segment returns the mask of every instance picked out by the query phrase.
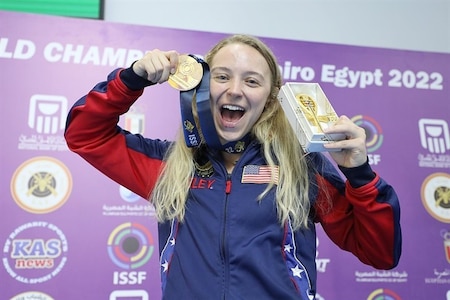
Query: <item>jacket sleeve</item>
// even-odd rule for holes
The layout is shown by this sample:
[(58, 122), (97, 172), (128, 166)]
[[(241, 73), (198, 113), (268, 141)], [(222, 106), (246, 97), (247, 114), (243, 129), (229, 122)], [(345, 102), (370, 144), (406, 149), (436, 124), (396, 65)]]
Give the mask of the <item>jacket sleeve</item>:
[(113, 180), (144, 198), (148, 199), (163, 163), (163, 157), (169, 142), (157, 140), (151, 140), (124, 130), (117, 125), (120, 115), (124, 114), (143, 92), (144, 87), (152, 83), (138, 76), (130, 69), (116, 69), (108, 76), (107, 80), (96, 85), (88, 94), (77, 101), (70, 110), (66, 122), (65, 137), (69, 149), (79, 155), (97, 169)]
[(328, 165), (315, 173), (315, 180), (317, 184), (317, 196), (315, 204), (316, 222), (320, 222), (324, 230), (331, 240), (341, 248), (354, 254), (360, 261), (377, 269), (392, 269), (398, 264), (401, 253), (402, 242), (400, 222), (400, 212), (399, 201), (394, 189), (377, 174), (373, 172), (368, 163), (355, 168), (347, 168), (339, 167), (347, 179), (344, 183), (329, 161), (322, 157), (322, 164)]

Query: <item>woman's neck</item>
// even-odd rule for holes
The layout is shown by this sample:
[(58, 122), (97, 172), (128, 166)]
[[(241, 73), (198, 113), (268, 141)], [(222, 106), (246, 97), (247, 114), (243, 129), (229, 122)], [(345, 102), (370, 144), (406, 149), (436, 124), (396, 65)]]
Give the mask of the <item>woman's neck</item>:
[(221, 151), (224, 162), (224, 164), (228, 172), (230, 175), (234, 168), (242, 154), (243, 153), (228, 153), (224, 151)]

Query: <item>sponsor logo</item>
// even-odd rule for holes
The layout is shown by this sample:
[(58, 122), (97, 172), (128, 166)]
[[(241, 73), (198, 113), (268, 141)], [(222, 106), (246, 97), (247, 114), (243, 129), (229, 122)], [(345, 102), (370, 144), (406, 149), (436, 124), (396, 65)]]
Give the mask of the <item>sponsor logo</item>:
[(397, 271), (385, 270), (378, 270), (376, 271), (355, 271), (355, 278), (356, 282), (375, 282), (380, 283), (378, 282), (400, 283), (404, 283), (408, 281), (408, 273), (405, 271), (401, 272)]
[[(121, 199), (127, 203), (127, 204), (116, 205), (104, 204), (102, 208), (103, 212), (102, 211), (103, 216), (108, 216), (117, 217), (124, 216), (131, 217), (154, 216), (155, 214), (154, 206), (149, 203), (149, 202), (133, 192), (123, 186), (119, 186), (119, 192)], [(139, 204), (140, 201), (143, 204)]]
[(119, 193), (121, 197), (125, 202), (130, 203), (134, 203), (142, 199), (141, 197), (130, 190), (122, 186), (119, 186)]
[(419, 167), (446, 168), (450, 168), (450, 136), (448, 123), (444, 120), (438, 119), (420, 119), (418, 124), (419, 128), (421, 147), (428, 152), (423, 153), (419, 153), (418, 158)]
[(108, 255), (114, 264), (119, 267), (126, 270), (131, 270), (139, 268), (146, 264), (152, 255), (154, 250), (154, 240), (152, 235), (146, 227), (137, 223), (126, 222), (116, 227), (109, 236), (107, 246)]
[(434, 218), (442, 222), (446, 223), (450, 223), (450, 174), (446, 173), (433, 173), (426, 178), (422, 183), (421, 192), (422, 203), (429, 214)]
[(134, 134), (144, 134), (145, 124), (145, 117), (144, 113), (141, 113), (137, 111), (131, 111), (131, 110), (125, 114), (124, 117), (124, 129)]
[(37, 133), (54, 134), (64, 129), (67, 110), (67, 100), (64, 96), (46, 95), (42, 95), (36, 94), (31, 97), (30, 102), (28, 118), (28, 123), (29, 127), (35, 129)]
[(128, 299), (133, 300), (148, 300), (149, 298), (148, 293), (144, 290), (114, 290), (110, 295), (109, 300), (124, 300)]
[(60, 161), (51, 157), (36, 157), (22, 163), (16, 170), (13, 175), (11, 182), (11, 194), (16, 203), (23, 209), (29, 212), (39, 214), (52, 212), (62, 206), (68, 198), (72, 189), (72, 178), (69, 169)]
[(332, 260), (329, 258), (319, 258), (319, 253), (318, 249), (319, 243), (319, 239), (317, 236), (316, 241), (316, 261), (317, 271), (322, 273), (326, 272), (326, 268), (328, 264)]
[(450, 136), (449, 132), (448, 125), (444, 120), (434, 119), (419, 119), (419, 127), (421, 143), (422, 147), (426, 149), (431, 153), (444, 153), (450, 150)]
[(68, 109), (68, 102), (66, 97), (58, 95), (50, 95), (36, 94), (31, 96), (29, 103), (28, 120), (27, 122), (30, 129), (34, 129), (34, 133), (30, 135), (22, 134), (19, 137), (18, 149), (23, 150), (56, 150), (60, 151), (67, 150), (67, 146), (62, 133), (65, 127), (66, 116)]
[(56, 276), (63, 268), (67, 262), (68, 242), (63, 232), (56, 225), (46, 222), (36, 221), (23, 224), (14, 230), (6, 240), (3, 249), (3, 264), (8, 274), (13, 278), (20, 282), (27, 284), (34, 284), (46, 282)]
[(46, 294), (41, 292), (33, 291), (29, 291), (31, 292), (25, 292), (12, 297), (10, 300), (53, 300), (55, 299)]
[(435, 276), (425, 278), (425, 283), (428, 284), (450, 284), (450, 269), (435, 268), (433, 271), (433, 275)]
[(393, 291), (388, 289), (382, 288), (381, 288), (374, 291), (368, 296), (367, 300), (401, 300), (400, 296), (398, 295)]
[(443, 242), (445, 255), (446, 255), (447, 262), (450, 263), (450, 232), (446, 230), (442, 230), (441, 232), (441, 236), (442, 236), (444, 241)]
[(365, 130), (366, 136), (366, 147), (368, 152), (369, 164), (376, 165), (381, 162), (381, 155), (374, 153), (376, 151), (381, 147), (384, 138), (382, 128), (376, 120), (371, 117), (364, 115), (356, 115), (350, 119), (357, 125), (361, 127)]

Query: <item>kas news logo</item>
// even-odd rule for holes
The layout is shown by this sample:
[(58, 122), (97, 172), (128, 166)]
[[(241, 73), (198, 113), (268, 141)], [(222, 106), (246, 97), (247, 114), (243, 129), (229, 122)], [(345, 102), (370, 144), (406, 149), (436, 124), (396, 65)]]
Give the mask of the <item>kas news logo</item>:
[(54, 224), (42, 221), (32, 221), (19, 226), (8, 236), (3, 247), (3, 257), (2, 261), (6, 271), (11, 277), (20, 282), (26, 284), (36, 284), (48, 281), (57, 276), (67, 263), (68, 243), (64, 232)]
[(420, 140), (422, 148), (427, 150), (427, 153), (421, 153), (418, 155), (419, 165), (421, 167), (450, 168), (450, 136), (448, 123), (444, 120), (440, 119), (420, 119), (418, 125), (419, 126)]

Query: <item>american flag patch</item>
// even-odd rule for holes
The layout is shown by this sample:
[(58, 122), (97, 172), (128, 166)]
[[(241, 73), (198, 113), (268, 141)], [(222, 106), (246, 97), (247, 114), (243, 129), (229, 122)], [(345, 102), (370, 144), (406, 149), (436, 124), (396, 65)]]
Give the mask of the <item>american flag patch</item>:
[(278, 184), (279, 176), (279, 166), (273, 166), (273, 167), (265, 165), (264, 166), (254, 165), (248, 165), (244, 167), (241, 182), (244, 183), (257, 183), (255, 184), (271, 183)]

